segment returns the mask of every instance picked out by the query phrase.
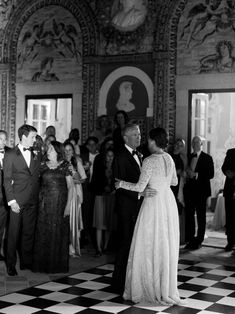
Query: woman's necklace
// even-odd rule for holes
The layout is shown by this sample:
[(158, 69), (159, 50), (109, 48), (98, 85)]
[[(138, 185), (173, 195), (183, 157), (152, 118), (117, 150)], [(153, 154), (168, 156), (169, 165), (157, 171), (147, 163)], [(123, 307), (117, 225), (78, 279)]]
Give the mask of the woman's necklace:
[(51, 169), (55, 169), (59, 166), (61, 162), (49, 160), (47, 163), (48, 167)]

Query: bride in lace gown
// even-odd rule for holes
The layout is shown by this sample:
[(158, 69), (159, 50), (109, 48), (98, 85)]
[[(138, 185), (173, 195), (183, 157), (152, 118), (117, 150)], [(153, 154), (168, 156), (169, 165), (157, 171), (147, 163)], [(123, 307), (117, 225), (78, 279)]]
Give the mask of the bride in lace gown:
[(177, 271), (179, 251), (179, 230), (178, 211), (175, 199), (172, 191), (169, 185), (177, 185), (177, 176), (173, 160), (170, 155), (163, 150), (167, 145), (168, 141), (166, 131), (161, 128), (155, 128), (150, 131), (149, 136), (148, 145), (152, 154), (144, 160), (141, 173), (139, 180), (136, 184), (118, 180), (116, 184), (116, 188), (121, 188), (133, 191), (143, 192), (147, 185), (157, 190), (156, 196), (149, 198), (144, 198), (136, 224), (128, 260), (125, 285), (124, 299), (139, 302), (141, 301), (154, 303), (158, 302), (162, 304), (173, 304), (181, 302), (177, 286)]

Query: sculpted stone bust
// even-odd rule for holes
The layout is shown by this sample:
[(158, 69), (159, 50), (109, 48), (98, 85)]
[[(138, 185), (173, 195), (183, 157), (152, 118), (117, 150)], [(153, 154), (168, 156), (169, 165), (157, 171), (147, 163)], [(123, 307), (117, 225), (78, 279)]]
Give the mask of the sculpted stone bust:
[(121, 31), (131, 31), (135, 29), (144, 22), (147, 12), (146, 6), (147, 5), (143, 4), (143, 0), (116, 0), (118, 1), (114, 1), (113, 8), (113, 14), (112, 21), (111, 21), (114, 27)]
[(116, 104), (117, 111), (118, 110), (123, 110), (127, 112), (129, 112), (135, 110), (135, 106), (130, 100), (132, 97), (132, 92), (133, 94), (132, 87), (132, 82), (126, 81), (125, 81), (121, 83), (119, 87), (119, 98)]

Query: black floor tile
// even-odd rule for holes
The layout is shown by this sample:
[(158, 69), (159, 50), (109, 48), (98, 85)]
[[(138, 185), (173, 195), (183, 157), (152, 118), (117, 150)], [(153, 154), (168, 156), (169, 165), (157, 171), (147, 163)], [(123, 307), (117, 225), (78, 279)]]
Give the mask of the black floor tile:
[(44, 309), (48, 307), (52, 306), (56, 304), (58, 304), (58, 302), (51, 300), (40, 298), (37, 298), (33, 299), (26, 301), (20, 304), (27, 306), (33, 307), (41, 309)]
[(65, 303), (76, 305), (84, 307), (90, 307), (95, 305), (101, 302), (102, 301), (90, 298), (82, 297), (78, 297), (64, 302)]
[(216, 304), (218, 303), (212, 305), (206, 309), (208, 311), (215, 312), (223, 314), (234, 314), (235, 312), (235, 308), (231, 306), (219, 304)]

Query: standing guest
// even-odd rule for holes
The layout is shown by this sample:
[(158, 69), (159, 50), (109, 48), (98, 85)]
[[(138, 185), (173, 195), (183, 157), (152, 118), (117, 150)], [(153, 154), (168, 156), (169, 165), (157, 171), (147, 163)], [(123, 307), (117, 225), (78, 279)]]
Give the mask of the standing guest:
[(74, 146), (68, 141), (64, 143), (65, 158), (69, 163), (69, 170), (71, 171), (73, 179), (72, 197), (71, 201), (70, 216), (70, 255), (74, 256), (77, 255), (81, 255), (80, 248), (80, 234), (83, 227), (82, 215), (81, 210), (81, 205), (83, 201), (83, 197), (82, 184), (85, 181), (86, 177), (85, 171), (82, 164), (82, 160), (76, 156)]
[[(112, 281), (112, 289), (117, 293), (122, 294), (124, 290), (126, 270), (126, 268), (131, 242), (136, 220), (142, 200), (138, 192), (124, 190), (121, 188), (116, 191), (115, 207), (117, 214), (117, 234), (119, 235), (118, 242), (118, 247)], [(131, 182), (136, 183), (139, 179), (142, 161), (140, 153), (136, 149), (140, 144), (141, 136), (139, 126), (135, 124), (127, 124), (123, 131), (123, 137), (125, 144), (122, 149), (115, 155), (113, 169), (114, 178)], [(153, 196), (156, 192), (150, 188), (146, 190), (146, 196)]]
[(93, 220), (93, 216), (94, 200), (95, 196), (90, 187), (90, 183), (92, 178), (93, 172), (93, 166), (94, 160), (98, 152), (98, 140), (95, 136), (90, 136), (87, 140), (85, 144), (86, 150), (81, 151), (81, 157), (83, 164), (83, 166), (86, 172), (87, 178), (83, 184), (83, 196), (82, 213), (84, 228), (82, 232), (81, 242), (82, 246), (87, 243), (90, 239), (95, 247), (95, 239), (92, 227)]
[[(6, 235), (6, 229), (5, 231), (6, 226), (7, 218), (9, 210), (6, 199), (5, 192), (3, 185), (3, 161), (6, 151), (10, 151), (10, 148), (6, 146), (7, 138), (7, 132), (3, 130), (0, 130), (0, 250), (2, 247), (5, 255), (5, 239), (3, 239), (4, 232), (4, 230)], [(5, 257), (0, 254), (0, 261), (5, 259)]]
[(106, 115), (102, 115), (97, 118), (97, 128), (93, 131), (91, 135), (97, 137), (99, 142), (99, 147), (101, 144), (107, 136), (111, 136), (112, 134), (111, 124), (108, 116)]
[(174, 163), (171, 157), (163, 150), (167, 147), (168, 141), (168, 136), (166, 130), (159, 128), (154, 128), (149, 133), (149, 148), (152, 154), (144, 160), (140, 177), (137, 183), (133, 183), (122, 181), (115, 183), (116, 187), (129, 191), (143, 192), (147, 184), (158, 191), (153, 198), (144, 198), (137, 220), (132, 241), (127, 267), (125, 284), (124, 299), (136, 302), (162, 303), (163, 305), (181, 303), (177, 286), (177, 274), (179, 251), (179, 231), (178, 214), (176, 202), (170, 186), (177, 184), (177, 178)]
[[(211, 180), (214, 175), (214, 166), (212, 157), (202, 151), (202, 147), (203, 143), (201, 138), (199, 136), (195, 136), (192, 140), (193, 153), (190, 154), (188, 161), (187, 173), (186, 182), (184, 188), (185, 212), (185, 235), (187, 243), (185, 247), (187, 249), (198, 249), (203, 241), (204, 239), (206, 224), (206, 211), (207, 199), (211, 194), (210, 178)], [(197, 215), (197, 235), (195, 238), (195, 211)]]
[(222, 170), (226, 178), (223, 193), (225, 200), (225, 208), (226, 222), (226, 226), (227, 244), (225, 248), (226, 251), (230, 251), (232, 250), (235, 243), (235, 231), (234, 227), (235, 217), (235, 148), (228, 150), (223, 164), (222, 166)]
[[(114, 157), (114, 153), (112, 148), (108, 147), (109, 142), (103, 142), (100, 150), (100, 154), (97, 155), (94, 162), (94, 169), (92, 178), (91, 183), (91, 188), (95, 195), (94, 211), (93, 222), (93, 226), (96, 230), (96, 255), (97, 257), (102, 255), (102, 251), (106, 252), (108, 247), (111, 231), (114, 230), (114, 208), (115, 194), (114, 181), (112, 167)], [(105, 236), (103, 241), (103, 231)]]
[(126, 112), (122, 110), (118, 110), (120, 111), (117, 111), (114, 117), (114, 121), (116, 125), (116, 127), (113, 131), (113, 135), (112, 135), (114, 143), (114, 150), (115, 154), (119, 152), (119, 151), (123, 149), (125, 143), (123, 138), (123, 134), (122, 134), (126, 124), (129, 122), (129, 118)]
[(173, 151), (171, 154), (171, 156), (175, 164), (176, 171), (178, 180), (178, 184), (175, 186), (171, 186), (171, 188), (175, 196), (179, 211), (181, 214), (182, 206), (184, 206), (183, 189), (186, 173), (185, 171), (186, 167), (185, 146), (185, 141), (182, 139), (177, 139), (175, 143)]
[(39, 210), (35, 235), (34, 256), (32, 269), (34, 272), (57, 273), (64, 273), (68, 272), (69, 266), (69, 218), (71, 205), (73, 180), (69, 168), (69, 163), (63, 159), (63, 146), (60, 142), (52, 141), (47, 152), (48, 161), (44, 162), (41, 166), (40, 172), (41, 174), (41, 184)]
[(69, 140), (72, 144), (74, 147), (75, 152), (76, 156), (80, 156), (80, 147), (79, 145), (80, 133), (78, 128), (75, 128), (71, 130), (69, 134)]
[(56, 137), (54, 135), (50, 135), (46, 137), (44, 141), (44, 152), (46, 153), (48, 149), (48, 148), (50, 145), (51, 141), (56, 141)]
[(18, 129), (19, 143), (16, 147), (7, 152), (3, 162), (4, 182), (5, 191), (8, 204), (10, 207), (10, 215), (8, 232), (7, 255), (7, 269), (8, 275), (13, 276), (18, 274), (15, 268), (17, 258), (16, 253), (18, 241), (20, 238), (20, 249), (19, 253), (20, 263), (20, 269), (31, 269), (32, 265), (33, 252), (34, 236), (38, 205), (39, 185), (39, 171), (41, 159), (41, 154), (34, 154), (31, 150), (36, 138), (37, 131), (33, 126), (25, 124)]
[(45, 137), (51, 136), (51, 135), (55, 137), (56, 139), (56, 130), (54, 126), (50, 125), (51, 126), (47, 126), (46, 129), (45, 133)]

